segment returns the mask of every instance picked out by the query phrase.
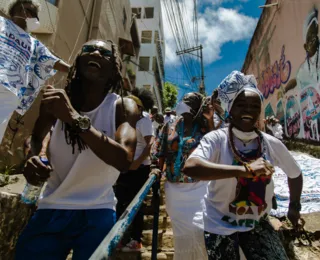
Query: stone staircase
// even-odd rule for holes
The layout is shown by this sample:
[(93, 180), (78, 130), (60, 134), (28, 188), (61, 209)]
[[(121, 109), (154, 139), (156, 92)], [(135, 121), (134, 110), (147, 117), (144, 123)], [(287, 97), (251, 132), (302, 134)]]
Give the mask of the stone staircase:
[[(160, 204), (158, 232), (158, 248), (157, 259), (161, 260), (163, 259), (172, 260), (174, 255), (173, 242), (173, 234), (170, 219), (166, 212), (165, 207), (164, 184), (162, 180), (160, 190)], [(115, 254), (114, 259), (119, 260), (150, 260), (151, 258), (152, 247), (153, 223), (153, 216), (154, 210), (152, 206), (152, 192), (151, 190), (145, 201), (146, 205), (145, 209), (144, 226), (143, 237), (142, 241), (143, 245), (143, 249), (141, 253), (133, 253), (121, 252), (117, 251)]]

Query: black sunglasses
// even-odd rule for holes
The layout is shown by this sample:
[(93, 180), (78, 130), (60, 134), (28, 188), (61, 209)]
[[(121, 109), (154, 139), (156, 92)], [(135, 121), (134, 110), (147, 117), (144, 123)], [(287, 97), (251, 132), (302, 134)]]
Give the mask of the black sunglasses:
[(101, 48), (95, 46), (89, 45), (84, 45), (82, 49), (82, 53), (92, 53), (96, 51), (97, 49), (101, 55), (105, 57), (111, 57), (112, 55), (112, 51)]

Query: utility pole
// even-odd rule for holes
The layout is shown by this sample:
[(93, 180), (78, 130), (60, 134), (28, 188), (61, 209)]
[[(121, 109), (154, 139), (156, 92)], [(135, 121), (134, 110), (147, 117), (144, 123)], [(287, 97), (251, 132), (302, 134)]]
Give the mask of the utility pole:
[[(203, 47), (202, 45), (194, 47), (187, 49), (185, 49), (181, 51), (177, 51), (176, 53), (178, 56), (181, 55), (186, 54), (190, 54), (200, 58), (201, 64), (201, 78), (197, 77), (192, 78), (194, 79), (201, 79), (201, 81), (199, 87), (199, 91), (201, 94), (205, 94), (205, 88), (204, 77), (205, 79), (204, 72), (203, 55), (202, 51)], [(198, 51), (200, 50), (200, 55), (194, 54), (191, 52)]]

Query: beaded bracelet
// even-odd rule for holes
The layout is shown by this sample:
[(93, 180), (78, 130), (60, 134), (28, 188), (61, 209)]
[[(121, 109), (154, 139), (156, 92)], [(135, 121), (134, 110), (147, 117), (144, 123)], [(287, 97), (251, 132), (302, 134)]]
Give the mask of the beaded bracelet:
[(255, 177), (256, 175), (254, 171), (251, 167), (250, 164), (246, 163), (242, 164), (244, 165), (245, 169)]

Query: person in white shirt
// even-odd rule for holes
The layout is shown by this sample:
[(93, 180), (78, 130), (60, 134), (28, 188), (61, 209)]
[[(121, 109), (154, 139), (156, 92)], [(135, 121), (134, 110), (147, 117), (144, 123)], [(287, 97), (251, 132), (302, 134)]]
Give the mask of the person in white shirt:
[(297, 227), (301, 209), (300, 200), (302, 188), (302, 176), (300, 168), (281, 141), (256, 129), (255, 124), (260, 117), (262, 102), (262, 95), (258, 89), (254, 75), (247, 76), (235, 70), (219, 85), (219, 98), (228, 104), (228, 110), (230, 117), (230, 127), (211, 132), (205, 136), (185, 164), (184, 173), (194, 179), (210, 181), (205, 198), (203, 213), (205, 239), (209, 260), (230, 260), (239, 259), (239, 246), (247, 259), (279, 259), (283, 260), (288, 259), (279, 237), (268, 221), (267, 217), (272, 207), (272, 199), (274, 192), (272, 176), (274, 172), (274, 165), (280, 168), (288, 175), (288, 184), (290, 188), (290, 201), (288, 216), (294, 227)]
[[(94, 40), (84, 44), (69, 73), (65, 90), (57, 89), (51, 86), (46, 87), (43, 92), (42, 104), (40, 110), (40, 115), (34, 127), (27, 160), (23, 172), (29, 184), (35, 185), (47, 181), (47, 185), (38, 203), (38, 208), (19, 238), (16, 248), (15, 259), (66, 259), (71, 249), (73, 250), (73, 259), (78, 260), (89, 259), (93, 253), (114, 225), (116, 218), (115, 205), (116, 201), (113, 191), (113, 187), (120, 173), (127, 170), (132, 163), (136, 144), (136, 134), (135, 127), (139, 117), (138, 107), (135, 102), (130, 99), (120, 97), (113, 92), (122, 92), (122, 85), (123, 81), (121, 72), (122, 66), (117, 46), (111, 41)], [(43, 141), (50, 131), (54, 124), (48, 151), (43, 151), (42, 146)], [(39, 156), (44, 156), (49, 159), (50, 165), (46, 167), (41, 161)]]
[(172, 116), (172, 109), (168, 107), (165, 109), (165, 111), (164, 124), (168, 123), (169, 121), (175, 118), (173, 114)]
[(67, 73), (70, 66), (54, 55), (38, 40), (34, 38), (29, 34), (39, 28), (40, 24), (38, 15), (40, 6), (37, 0), (14, 0), (9, 6), (8, 12), (10, 20), (0, 16), (0, 34), (1, 38), (0, 47), (0, 102), (2, 106), (0, 113), (0, 144), (13, 111), (16, 110), (19, 115), (17, 119), (19, 124), (21, 118), (30, 107), (37, 96), (41, 86), (45, 83), (45, 81), (54, 75), (56, 70)]
[[(152, 92), (143, 88), (135, 88), (129, 98), (135, 101), (140, 112), (140, 118), (136, 125), (137, 142), (134, 159), (129, 169), (129, 171), (121, 173), (114, 188), (116, 197), (118, 199), (117, 208), (117, 217), (119, 218), (145, 183), (149, 177), (151, 161), (150, 158), (150, 151), (154, 138), (153, 134), (154, 134), (152, 123), (150, 116), (146, 111), (148, 111), (154, 106), (154, 101)], [(143, 228), (143, 217), (144, 219), (143, 209), (140, 209), (134, 219), (131, 226), (132, 228), (129, 233), (129, 238), (124, 238), (118, 248), (125, 252), (134, 251), (139, 251), (142, 249), (142, 245), (141, 241)], [(123, 248), (122, 245), (126, 245)]]

